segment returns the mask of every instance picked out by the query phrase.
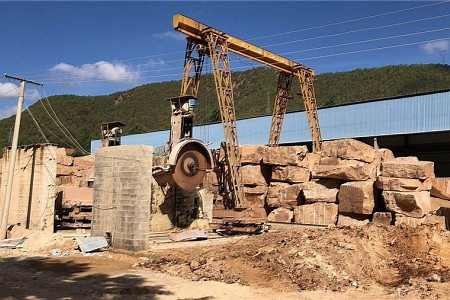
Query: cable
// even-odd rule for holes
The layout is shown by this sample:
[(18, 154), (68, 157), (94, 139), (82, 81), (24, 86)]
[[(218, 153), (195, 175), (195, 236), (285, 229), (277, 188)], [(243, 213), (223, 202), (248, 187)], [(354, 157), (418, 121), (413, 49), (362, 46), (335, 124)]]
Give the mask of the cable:
[(379, 17), (398, 13), (406, 11), (409, 11), (432, 6), (444, 4), (450, 2), (450, 0), (434, 3), (413, 7), (394, 11), (386, 12), (374, 15), (363, 17), (342, 21), (337, 22), (328, 24), (315, 26), (307, 28), (289, 31), (281, 33), (268, 35), (260, 37), (251, 38), (246, 40), (250, 41), (268, 38), (300, 32), (308, 31), (310, 30), (324, 28), (344, 24), (370, 19)]
[(343, 55), (360, 53), (365, 52), (375, 51), (387, 49), (403, 47), (407, 46), (416, 45), (429, 42), (432, 42), (444, 40), (450, 40), (450, 37), (444, 37), (446, 38), (442, 38), (430, 40), (411, 43), (402, 44), (389, 46), (373, 48), (354, 51), (345, 52), (326, 55), (314, 56), (316, 57), (301, 58), (301, 60), (311, 60), (321, 58), (339, 56)]
[(370, 42), (383, 40), (396, 38), (410, 36), (428, 33), (441, 31), (448, 30), (450, 29), (450, 27), (446, 27), (446, 28), (437, 29), (435, 30), (431, 30), (400, 35), (384, 37), (365, 40), (346, 43), (334, 45), (320, 47), (301, 50), (288, 52), (280, 53), (283, 55), (297, 53), (325, 49), (337, 47), (346, 46), (357, 44), (366, 43)]
[[(39, 101), (44, 108), (48, 115), (61, 131), (68, 139), (72, 144), (76, 148), (82, 153), (86, 155), (87, 155), (91, 154), (85, 150), (76, 140), (71, 134), (64, 126), (58, 118), (51, 105), (49, 101), (47, 96), (45, 95), (45, 96), (51, 108), (55, 115), (56, 119), (51, 115), (44, 104), (42, 99)], [(35, 89), (38, 94), (40, 93)], [(45, 94), (45, 90), (44, 89), (44, 94)], [(65, 129), (66, 131), (63, 130)]]
[(397, 26), (414, 23), (429, 20), (446, 17), (450, 16), (450, 14), (445, 14), (447, 15), (443, 15), (415, 20), (408, 21), (397, 23), (367, 28), (353, 30), (339, 33), (323, 35), (321, 36), (315, 36), (313, 37), (296, 40), (284, 42), (262, 46), (263, 47), (271, 47), (289, 44), (299, 42), (312, 40), (324, 38), (339, 36), (360, 32), (379, 29)]

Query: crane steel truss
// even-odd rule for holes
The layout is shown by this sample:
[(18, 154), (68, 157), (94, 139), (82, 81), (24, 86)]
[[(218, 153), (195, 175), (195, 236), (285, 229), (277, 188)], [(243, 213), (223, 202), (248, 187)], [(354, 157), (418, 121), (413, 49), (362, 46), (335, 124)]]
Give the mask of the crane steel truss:
[(274, 104), (273, 114), (268, 145), (272, 147), (272, 146), (276, 146), (279, 144), (281, 131), (287, 107), (289, 100), (293, 98), (289, 95), (292, 84), (293, 79), (293, 75), (282, 72), (280, 72), (278, 79), (277, 91)]
[[(300, 93), (303, 99), (312, 138), (313, 151), (320, 151), (322, 142), (313, 84), (314, 76), (314, 70), (249, 43), (215, 29), (180, 14), (174, 16), (173, 22), (174, 28), (188, 36), (181, 94), (186, 95), (190, 89), (192, 95), (197, 96), (200, 76), (202, 68), (204, 51), (203, 46), (207, 48), (212, 64), (222, 121), (224, 126), (225, 140), (224, 146), (228, 188), (225, 193), (233, 196), (234, 208), (245, 208), (244, 197), (240, 168), (241, 168), (232, 85), (228, 53), (230, 51), (274, 68), (280, 71), (269, 139), (269, 146), (277, 146), (280, 141), (281, 131), (288, 103), (291, 98), (289, 95), (294, 75), (300, 82)], [(199, 57), (194, 59), (191, 55), (196, 47), (199, 52)], [(190, 71), (193, 67), (196, 73), (191, 77)]]

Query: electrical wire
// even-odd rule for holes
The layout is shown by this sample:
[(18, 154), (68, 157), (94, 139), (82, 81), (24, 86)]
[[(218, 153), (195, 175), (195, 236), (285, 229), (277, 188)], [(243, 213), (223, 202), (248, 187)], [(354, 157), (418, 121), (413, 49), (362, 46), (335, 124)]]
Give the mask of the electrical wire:
[(409, 43), (394, 45), (381, 47), (366, 49), (354, 51), (345, 52), (326, 55), (315, 56), (315, 57), (299, 58), (297, 59), (306, 60), (311, 60), (315, 59), (331, 57), (344, 55), (360, 53), (388, 49), (403, 47), (421, 44), (430, 42), (434, 42), (444, 40), (450, 40), (450, 37), (444, 37), (446, 38), (442, 38), (424, 41)]
[[(45, 90), (44, 91), (45, 97), (47, 100), (49, 104), (49, 106), (52, 110), (55, 116), (55, 118), (51, 115), (46, 106), (45, 107), (44, 102), (42, 98), (40, 102), (44, 109), (52, 120), (66, 137), (74, 147), (82, 153), (86, 155), (87, 155), (91, 154), (85, 150), (76, 140), (73, 136), (62, 123), (59, 119), (51, 106), (47, 96), (46, 97)], [(35, 89), (38, 94), (40, 93)]]
[(403, 25), (419, 22), (441, 18), (449, 17), (450, 15), (450, 14), (447, 14), (443, 15), (437, 16), (408, 21), (397, 23), (391, 24), (372, 27), (360, 29), (353, 30), (337, 33), (311, 37), (295, 40), (294, 40), (261, 46), (267, 48), (277, 46), (295, 43), (300, 42), (313, 40), (332, 37), (341, 36), (359, 32), (367, 31), (386, 28), (391, 27)]
[(435, 32), (447, 30), (450, 30), (450, 27), (445, 27), (447, 28), (444, 28), (419, 32), (404, 34), (392, 36), (377, 38), (359, 41), (352, 42), (326, 46), (313, 48), (305, 49), (303, 50), (293, 51), (281, 53), (281, 55), (285, 55), (289, 54), (313, 51), (332, 48), (346, 46), (371, 42), (390, 39), (404, 37), (418, 35), (422, 34)]
[(340, 21), (332, 23), (321, 25), (306, 28), (295, 30), (274, 34), (258, 37), (247, 39), (248, 41), (257, 40), (268, 38), (285, 35), (300, 32), (323, 28), (344, 24), (375, 18), (379, 17), (398, 13), (408, 11), (419, 9), (427, 7), (439, 5), (444, 4), (450, 2), (450, 0), (446, 0), (441, 2), (433, 3), (399, 10), (386, 12), (369, 16), (356, 18), (348, 20)]

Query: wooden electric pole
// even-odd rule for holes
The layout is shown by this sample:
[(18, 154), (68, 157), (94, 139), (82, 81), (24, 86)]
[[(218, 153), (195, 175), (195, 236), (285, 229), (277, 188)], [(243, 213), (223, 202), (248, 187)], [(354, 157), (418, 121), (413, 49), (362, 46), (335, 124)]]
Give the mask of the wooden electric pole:
[(28, 83), (43, 86), (43, 83), (39, 83), (29, 80), (4, 74), (2, 78), (6, 78), (21, 81), (19, 92), (17, 110), (11, 148), (9, 158), (9, 168), (7, 180), (7, 184), (3, 199), (3, 206), (1, 218), (0, 229), (0, 239), (6, 238), (8, 224), (8, 220), (11, 200), (14, 173), (17, 150), (18, 139), (21, 119), (22, 106), (24, 98), (25, 84)]

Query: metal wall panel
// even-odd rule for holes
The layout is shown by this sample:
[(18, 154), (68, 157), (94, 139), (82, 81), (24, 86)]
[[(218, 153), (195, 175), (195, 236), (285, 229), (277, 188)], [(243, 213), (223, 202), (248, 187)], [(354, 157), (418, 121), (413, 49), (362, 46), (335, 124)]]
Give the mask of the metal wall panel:
[[(450, 92), (445, 92), (394, 99), (352, 104), (320, 109), (318, 113), (323, 139), (328, 140), (343, 138), (353, 138), (402, 134), (409, 134), (450, 130)], [(237, 122), (239, 144), (268, 144), (271, 116), (261, 117), (241, 120)], [(311, 141), (305, 112), (287, 113), (281, 135), (281, 143), (298, 143)], [(169, 138), (169, 130), (142, 134), (132, 135), (122, 137), (122, 145), (128, 145), (139, 144), (157, 146), (163, 145)], [(194, 131), (194, 137), (209, 143), (209, 148), (218, 148), (223, 140), (223, 130), (221, 124), (213, 124), (204, 126), (195, 126)], [(91, 142), (91, 153), (95, 153), (96, 149), (100, 146), (100, 141), (96, 140)]]

